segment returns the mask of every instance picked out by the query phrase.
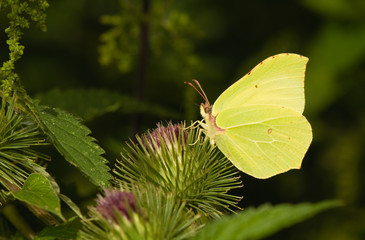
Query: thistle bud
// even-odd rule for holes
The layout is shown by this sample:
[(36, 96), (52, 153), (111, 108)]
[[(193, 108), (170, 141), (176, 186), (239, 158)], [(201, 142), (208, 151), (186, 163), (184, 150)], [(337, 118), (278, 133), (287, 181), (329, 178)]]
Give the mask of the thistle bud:
[(157, 123), (157, 128), (151, 132), (152, 133), (146, 135), (146, 140), (142, 143), (146, 146), (148, 144), (153, 148), (151, 149), (156, 150), (155, 145), (159, 148), (161, 148), (161, 141), (163, 141), (165, 145), (170, 147), (176, 144), (181, 144), (185, 145), (187, 141), (187, 132), (185, 131), (184, 130), (182, 125), (178, 124), (172, 124), (170, 121), (165, 128), (161, 123)]
[(116, 222), (116, 216), (119, 215), (125, 216), (126, 218), (130, 220), (130, 215), (129, 215), (131, 211), (136, 211), (135, 201), (135, 197), (132, 193), (115, 190), (111, 190), (105, 189), (105, 196), (98, 195), (96, 210), (107, 220), (111, 222)]

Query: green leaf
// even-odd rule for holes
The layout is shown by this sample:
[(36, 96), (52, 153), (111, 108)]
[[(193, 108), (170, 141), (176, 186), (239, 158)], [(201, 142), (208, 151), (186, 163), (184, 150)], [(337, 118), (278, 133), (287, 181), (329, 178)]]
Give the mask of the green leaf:
[(110, 170), (106, 164), (108, 161), (100, 155), (105, 152), (102, 148), (94, 142), (94, 138), (88, 136), (91, 132), (88, 128), (80, 123), (79, 119), (59, 109), (45, 106), (36, 106), (40, 120), (43, 125), (42, 129), (60, 153), (64, 156), (66, 160), (80, 169), (85, 174), (89, 177), (92, 182), (98, 186), (105, 187), (110, 186), (109, 180), (113, 177), (108, 171)]
[(51, 184), (47, 178), (41, 174), (31, 174), (26, 180), (21, 190), (16, 192), (12, 193), (16, 199), (23, 201), (29, 204), (34, 205), (45, 210), (55, 214), (62, 218), (63, 218), (61, 212), (60, 201), (57, 194), (53, 188)]
[(157, 105), (139, 101), (131, 97), (123, 95), (117, 92), (103, 89), (71, 89), (65, 90), (53, 89), (43, 94), (39, 94), (35, 97), (43, 104), (63, 109), (75, 114), (85, 120), (88, 121), (107, 113), (119, 111), (120, 112), (129, 114), (136, 113), (145, 113), (166, 118), (177, 117), (178, 114), (174, 111), (161, 107)]
[(76, 239), (78, 230), (74, 225), (76, 224), (74, 224), (76, 217), (72, 217), (69, 221), (62, 224), (58, 226), (53, 226), (45, 228), (41, 231), (35, 236), (34, 240), (46, 240), (61, 239), (59, 240), (66, 239)]
[(290, 226), (305, 220), (324, 210), (340, 206), (340, 201), (325, 201), (317, 203), (303, 203), (295, 205), (289, 204), (282, 204), (275, 206), (268, 204), (263, 205), (256, 209), (254, 208), (250, 208), (240, 213), (242, 214), (225, 217), (207, 226), (197, 235), (196, 240), (206, 240), (210, 239), (221, 240), (243, 240), (248, 239), (252, 240), (257, 239), (261, 239), (277, 232), (282, 229)]
[(83, 219), (84, 217), (81, 212), (81, 211), (77, 205), (69, 198), (65, 195), (61, 194), (59, 194), (60, 199), (64, 201), (64, 203), (66, 203), (70, 208), (72, 210), (76, 213), (79, 218)]

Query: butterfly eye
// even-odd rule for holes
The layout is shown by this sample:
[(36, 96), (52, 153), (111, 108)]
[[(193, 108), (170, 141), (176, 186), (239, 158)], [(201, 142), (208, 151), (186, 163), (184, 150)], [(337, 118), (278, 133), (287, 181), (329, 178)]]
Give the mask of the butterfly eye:
[(206, 106), (205, 105), (204, 110), (206, 114), (211, 114), (212, 111), (212, 107), (210, 106)]

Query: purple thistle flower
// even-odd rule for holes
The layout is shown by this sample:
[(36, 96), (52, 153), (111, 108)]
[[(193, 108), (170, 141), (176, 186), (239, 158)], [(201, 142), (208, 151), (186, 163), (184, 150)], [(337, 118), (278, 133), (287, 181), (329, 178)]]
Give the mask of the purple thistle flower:
[(186, 131), (184, 131), (182, 125), (178, 124), (173, 124), (169, 121), (166, 127), (161, 124), (162, 123), (157, 123), (157, 127), (153, 132), (146, 135), (146, 140), (148, 141), (143, 141), (143, 145), (149, 144), (155, 151), (155, 145), (152, 143), (155, 142), (159, 149), (161, 146), (161, 138), (167, 146), (172, 145), (176, 143), (175, 141), (180, 139), (180, 144), (186, 144), (187, 140), (187, 135), (188, 135)]
[(130, 192), (126, 192), (110, 189), (112, 190), (104, 189), (105, 196), (98, 195), (96, 210), (107, 220), (117, 222), (116, 217), (119, 213), (125, 216), (130, 220), (129, 214), (131, 210), (136, 212), (135, 200), (135, 196)]

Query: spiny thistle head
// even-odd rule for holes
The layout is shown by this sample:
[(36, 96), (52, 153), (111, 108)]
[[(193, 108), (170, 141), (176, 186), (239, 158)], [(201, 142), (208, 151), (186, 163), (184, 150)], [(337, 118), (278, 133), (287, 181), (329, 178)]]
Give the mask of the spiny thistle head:
[(136, 210), (135, 201), (135, 197), (133, 193), (114, 190), (104, 189), (105, 196), (98, 195), (96, 210), (107, 220), (116, 222), (116, 215), (123, 214), (126, 218), (130, 219), (129, 213), (131, 210), (135, 212)]
[(202, 137), (198, 128), (194, 127), (190, 127), (186, 128), (184, 123), (176, 124), (169, 123), (166, 127), (158, 124), (156, 129), (148, 132), (140, 136), (136, 136), (137, 142), (130, 141), (128, 146), (122, 153), (122, 160), (117, 162), (115, 172), (117, 176), (117, 184), (126, 183), (130, 186), (151, 184), (162, 189), (165, 194), (173, 194), (175, 198), (186, 202), (187, 207), (210, 217), (217, 217), (221, 215), (221, 210), (230, 210), (230, 207), (235, 207), (237, 202), (242, 198), (227, 194), (229, 190), (241, 187), (241, 183), (236, 175), (236, 171), (232, 164), (222, 155), (216, 147), (210, 144), (209, 139)]
[(186, 211), (185, 207), (185, 203), (176, 201), (174, 197), (170, 195), (165, 195), (160, 189), (151, 186), (135, 186), (132, 191), (129, 187), (111, 190), (105, 190), (105, 197), (98, 196), (96, 207), (91, 207), (89, 214), (91, 218), (83, 220), (83, 228), (80, 234), (80, 239), (87, 240), (93, 239), (102, 240), (117, 239), (125, 240), (144, 239), (148, 240), (161, 239), (191, 239), (200, 227), (195, 224), (198, 217), (193, 215), (190, 211)]

